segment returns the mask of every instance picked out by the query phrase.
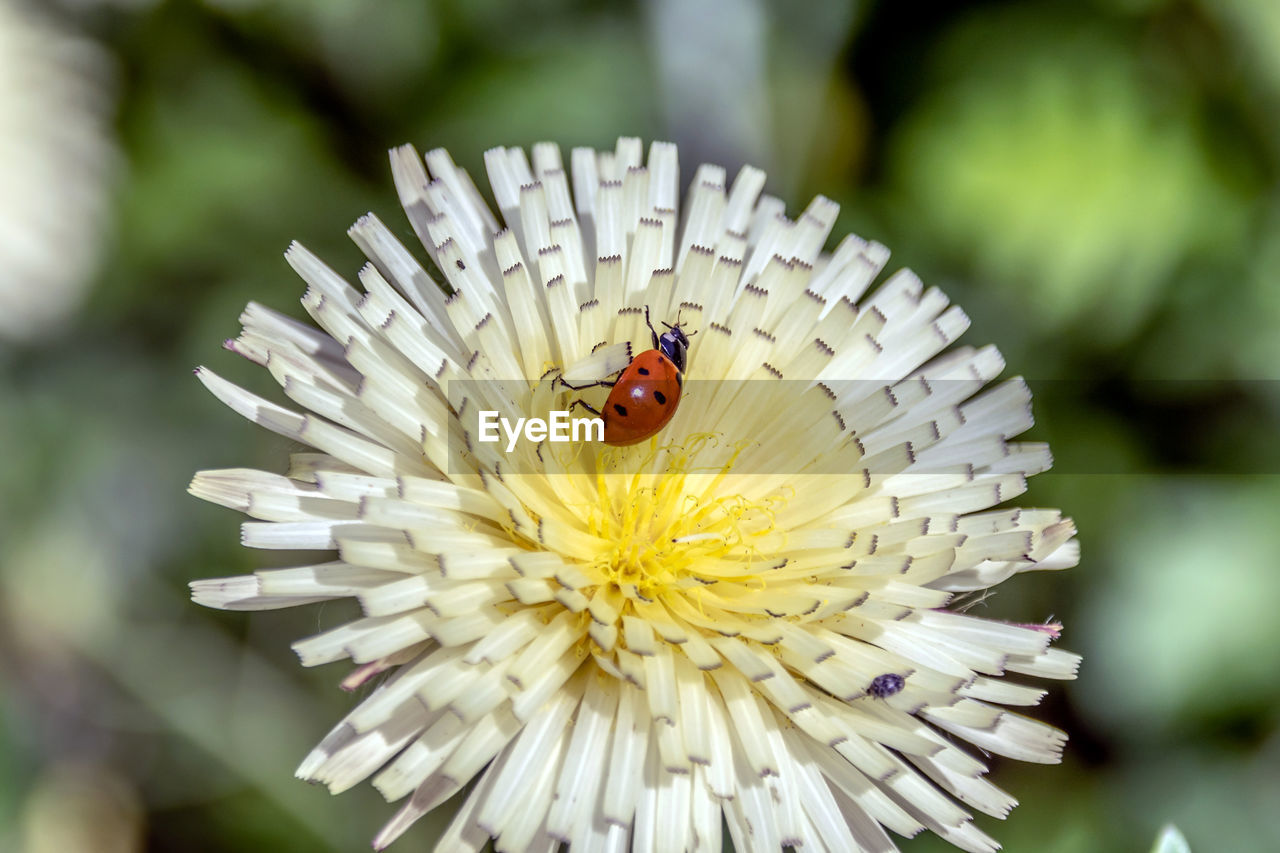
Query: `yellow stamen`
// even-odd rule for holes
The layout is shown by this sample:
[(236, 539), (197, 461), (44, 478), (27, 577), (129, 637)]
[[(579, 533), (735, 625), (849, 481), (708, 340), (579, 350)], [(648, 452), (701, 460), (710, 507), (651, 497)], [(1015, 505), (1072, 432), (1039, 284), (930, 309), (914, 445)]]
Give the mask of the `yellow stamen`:
[[(617, 468), (625, 450), (608, 449), (601, 451), (597, 469), (595, 506), (583, 507), (589, 533), (609, 543), (589, 564), (589, 570), (605, 585), (616, 587), (628, 600), (648, 602), (697, 589), (696, 605), (702, 610), (702, 583), (725, 581), (766, 584), (761, 572), (752, 570), (765, 556), (755, 544), (760, 538), (776, 530), (776, 513), (792, 495), (781, 493), (756, 501), (739, 494), (717, 494), (746, 445), (736, 446), (727, 461), (705, 466), (696, 465), (700, 450), (719, 447), (719, 436), (706, 433), (690, 436), (686, 442), (656, 446), (655, 440), (633, 473), (607, 473)], [(665, 458), (665, 472), (655, 474), (646, 473), (662, 454)], [(724, 563), (741, 563), (742, 572), (725, 575)]]

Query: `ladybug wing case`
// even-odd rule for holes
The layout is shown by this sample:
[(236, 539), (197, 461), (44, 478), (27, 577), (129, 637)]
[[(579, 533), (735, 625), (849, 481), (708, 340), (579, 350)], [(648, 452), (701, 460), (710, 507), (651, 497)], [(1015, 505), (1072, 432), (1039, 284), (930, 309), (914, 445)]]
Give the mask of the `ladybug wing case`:
[(637, 443), (662, 429), (675, 413), (680, 398), (682, 385), (680, 372), (672, 361), (656, 350), (650, 350), (642, 353), (634, 359), (614, 386), (606, 402), (603, 412), (605, 424), (605, 443), (613, 445), (625, 445)]

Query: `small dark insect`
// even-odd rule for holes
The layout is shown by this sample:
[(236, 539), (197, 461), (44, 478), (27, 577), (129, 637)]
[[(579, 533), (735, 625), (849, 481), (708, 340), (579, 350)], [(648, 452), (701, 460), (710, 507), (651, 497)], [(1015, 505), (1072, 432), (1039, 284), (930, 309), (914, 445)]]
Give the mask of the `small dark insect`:
[(895, 673), (885, 673), (874, 678), (868, 688), (868, 694), (878, 698), (886, 698), (900, 692), (905, 684), (905, 680), (902, 676)]

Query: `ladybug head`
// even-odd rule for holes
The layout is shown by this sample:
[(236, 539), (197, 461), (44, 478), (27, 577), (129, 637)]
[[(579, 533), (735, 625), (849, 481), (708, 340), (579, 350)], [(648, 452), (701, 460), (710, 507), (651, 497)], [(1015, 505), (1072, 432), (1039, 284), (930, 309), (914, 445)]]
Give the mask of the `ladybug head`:
[(659, 335), (654, 329), (649, 319), (649, 311), (646, 306), (646, 321), (652, 334), (653, 342), (653, 348), (657, 350), (670, 360), (682, 373), (686, 370), (689, 335), (684, 332), (679, 322), (674, 325), (662, 323), (669, 330)]
[(687, 354), (689, 343), (689, 337), (681, 328), (678, 323), (658, 337), (656, 348), (666, 356), (682, 373), (686, 370)]

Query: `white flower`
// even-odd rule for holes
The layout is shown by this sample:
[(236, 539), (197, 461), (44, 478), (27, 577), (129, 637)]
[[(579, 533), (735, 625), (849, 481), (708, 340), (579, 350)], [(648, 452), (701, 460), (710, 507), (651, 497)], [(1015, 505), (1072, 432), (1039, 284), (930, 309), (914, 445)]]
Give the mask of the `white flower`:
[[(243, 469), (198, 473), (190, 491), (253, 516), (242, 536), (247, 547), (337, 551), (333, 561), (192, 584), (197, 603), (252, 611), (355, 596), (366, 616), (294, 645), (305, 666), (352, 659), (348, 688), (391, 673), (303, 762), (297, 774), (341, 791), (368, 777), (389, 800), (409, 799), (373, 842), (384, 848), (418, 818), (475, 782), (438, 849), (550, 850), (565, 840), (576, 850), (721, 850), (722, 812), (737, 849), (893, 850), (891, 837), (929, 829), (966, 850), (996, 850), (959, 803), (1002, 818), (1016, 801), (983, 779), (985, 763), (960, 745), (1033, 762), (1058, 762), (1065, 735), (1004, 708), (1037, 704), (1044, 691), (999, 679), (1006, 672), (1071, 679), (1079, 658), (1048, 647), (1059, 626), (1006, 624), (946, 610), (955, 593), (984, 589), (1018, 572), (1075, 564), (1074, 526), (1053, 510), (988, 509), (1022, 493), (1025, 476), (1049, 467), (1047, 447), (1006, 441), (1031, 425), (1028, 390), (1018, 379), (981, 391), (1004, 367), (995, 349), (947, 348), (967, 326), (965, 314), (903, 271), (859, 303), (888, 256), (883, 246), (847, 236), (830, 256), (821, 252), (838, 208), (821, 196), (792, 222), (755, 168), (744, 168), (729, 187), (723, 168), (702, 165), (681, 200), (675, 146), (622, 139), (612, 153), (575, 149), (567, 173), (555, 145), (489, 150), (485, 161), (504, 227), (443, 149), (420, 158), (409, 146), (391, 152), (399, 198), (451, 297), (375, 215), (364, 216), (349, 232), (369, 258), (358, 291), (298, 244), (286, 256), (309, 286), (302, 301), (323, 332), (251, 303), (231, 349), (267, 367), (302, 412), (255, 397), (200, 367), (196, 373), (215, 395), (249, 419), (315, 449), (293, 455), (287, 476)], [(543, 415), (582, 395), (540, 377), (603, 378), (651, 345), (642, 307), (693, 332), (685, 396), (672, 422), (653, 439), (628, 448), (522, 442), (512, 450), (476, 441), (476, 410)]]
[(105, 222), (106, 189), (115, 158), (107, 127), (110, 102), (104, 83), (111, 69), (101, 49), (95, 43), (64, 31), (29, 4), (0, 0), (0, 338), (31, 341), (55, 329), (81, 302), (98, 259), (100, 233)]

